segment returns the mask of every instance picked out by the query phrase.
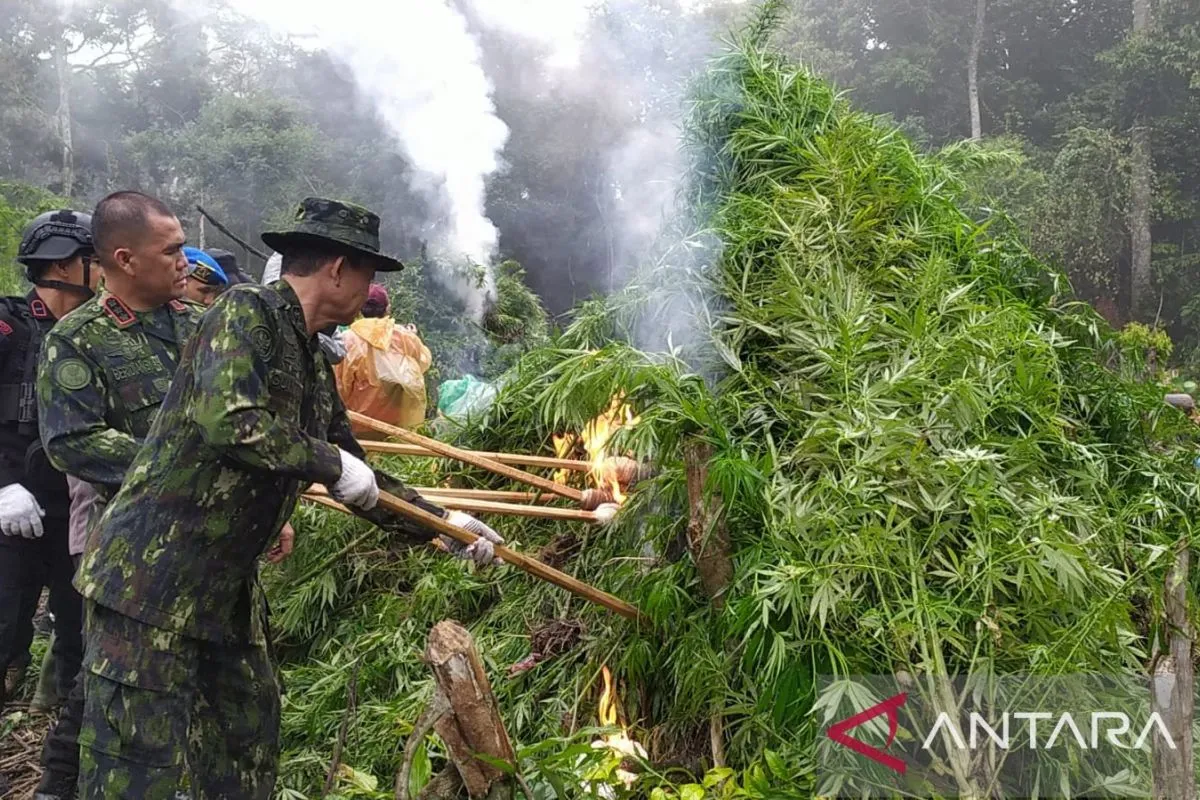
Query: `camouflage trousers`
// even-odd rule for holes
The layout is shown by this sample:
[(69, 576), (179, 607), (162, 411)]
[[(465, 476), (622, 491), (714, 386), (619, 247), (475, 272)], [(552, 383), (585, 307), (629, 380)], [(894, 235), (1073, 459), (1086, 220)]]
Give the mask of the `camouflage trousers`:
[(80, 735), (80, 800), (136, 798), (173, 800), (180, 791), (196, 800), (222, 798), (269, 799), (273, 794), (279, 750), (280, 691), (268, 648), (263, 645), (226, 645), (197, 640), (150, 626), (89, 602), (84, 666), (85, 712)]

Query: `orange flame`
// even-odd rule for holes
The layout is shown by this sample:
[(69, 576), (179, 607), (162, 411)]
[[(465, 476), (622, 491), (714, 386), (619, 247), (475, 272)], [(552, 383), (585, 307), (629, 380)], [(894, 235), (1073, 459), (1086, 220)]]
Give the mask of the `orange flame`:
[(615, 777), (629, 789), (637, 782), (639, 776), (626, 767), (625, 760), (629, 758), (644, 760), (649, 757), (645, 747), (632, 738), (626, 725), (620, 720), (623, 715), (611, 672), (605, 664), (601, 669), (604, 686), (598, 705), (598, 715), (601, 725), (607, 727), (620, 727), (620, 731), (606, 735), (592, 742), (592, 748), (605, 748), (622, 759), (622, 765), (615, 770)]
[[(570, 433), (565, 434), (557, 434), (553, 435), (552, 440), (557, 458), (567, 458), (576, 445), (578, 438), (576, 434)], [(554, 482), (566, 485), (569, 479), (571, 470), (562, 469), (556, 471), (553, 477)]]
[(611, 461), (612, 453), (609, 452), (609, 441), (618, 430), (638, 424), (639, 419), (624, 401), (623, 395), (619, 394), (613, 397), (609, 407), (584, 427), (581, 437), (592, 463), (590, 475), (598, 488), (608, 488), (618, 504), (623, 503), (626, 499), (617, 479), (615, 466)]
[(601, 725), (607, 727), (617, 726), (619, 716), (618, 712), (619, 700), (613, 682), (611, 672), (605, 664), (602, 668), (602, 675), (604, 687), (599, 700), (598, 709), (598, 715)]

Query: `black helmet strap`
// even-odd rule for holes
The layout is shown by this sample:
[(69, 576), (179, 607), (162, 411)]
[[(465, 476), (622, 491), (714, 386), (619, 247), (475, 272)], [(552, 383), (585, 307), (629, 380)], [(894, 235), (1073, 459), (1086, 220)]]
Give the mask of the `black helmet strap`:
[(82, 295), (85, 300), (95, 296), (95, 292), (91, 289), (91, 283), (90, 278), (92, 257), (83, 255), (83, 277), (82, 284), (77, 284), (51, 279), (41, 278), (30, 280), (36, 286), (60, 290)]

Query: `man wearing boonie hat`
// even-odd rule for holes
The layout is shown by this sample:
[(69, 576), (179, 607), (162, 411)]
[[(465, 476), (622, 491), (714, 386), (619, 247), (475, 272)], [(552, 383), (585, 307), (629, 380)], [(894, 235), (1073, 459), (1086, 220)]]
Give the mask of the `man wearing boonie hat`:
[(242, 284), (229, 290), (202, 318), (200, 329), (185, 350), (172, 389), (125, 482), (92, 536), (76, 584), (88, 601), (86, 738), (80, 791), (81, 798), (169, 798), (185, 785), (194, 797), (272, 798), (279, 750), (279, 692), (269, 648), (265, 608), (258, 582), (258, 557), (280, 557), (291, 542), (267, 551), (311, 483), (325, 484), (334, 497), (386, 530), (414, 542), (432, 542), (438, 534), (376, 507), (380, 486), (482, 537), (468, 549), (452, 543), (449, 548), (481, 565), (492, 562), (499, 535), (476, 519), (432, 505), (391, 477), (372, 471), (355, 439), (315, 332), (357, 317), (376, 271), (400, 270), (400, 262), (379, 252), (379, 217), (359, 205), (312, 197), (299, 204), (291, 230), (263, 234), (263, 242), (283, 255), (282, 278), (269, 285)]

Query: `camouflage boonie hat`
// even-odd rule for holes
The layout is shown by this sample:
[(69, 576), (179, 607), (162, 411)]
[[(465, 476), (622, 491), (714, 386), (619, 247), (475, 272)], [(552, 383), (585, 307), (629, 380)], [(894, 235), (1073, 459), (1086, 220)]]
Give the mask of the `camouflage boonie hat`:
[(286, 253), (307, 243), (336, 244), (345, 246), (375, 258), (377, 272), (399, 271), (403, 266), (399, 260), (381, 253), (379, 246), (379, 233), (380, 217), (368, 209), (352, 203), (315, 197), (303, 199), (296, 210), (294, 226), (288, 231), (262, 233), (261, 239), (268, 247), (280, 253)]

